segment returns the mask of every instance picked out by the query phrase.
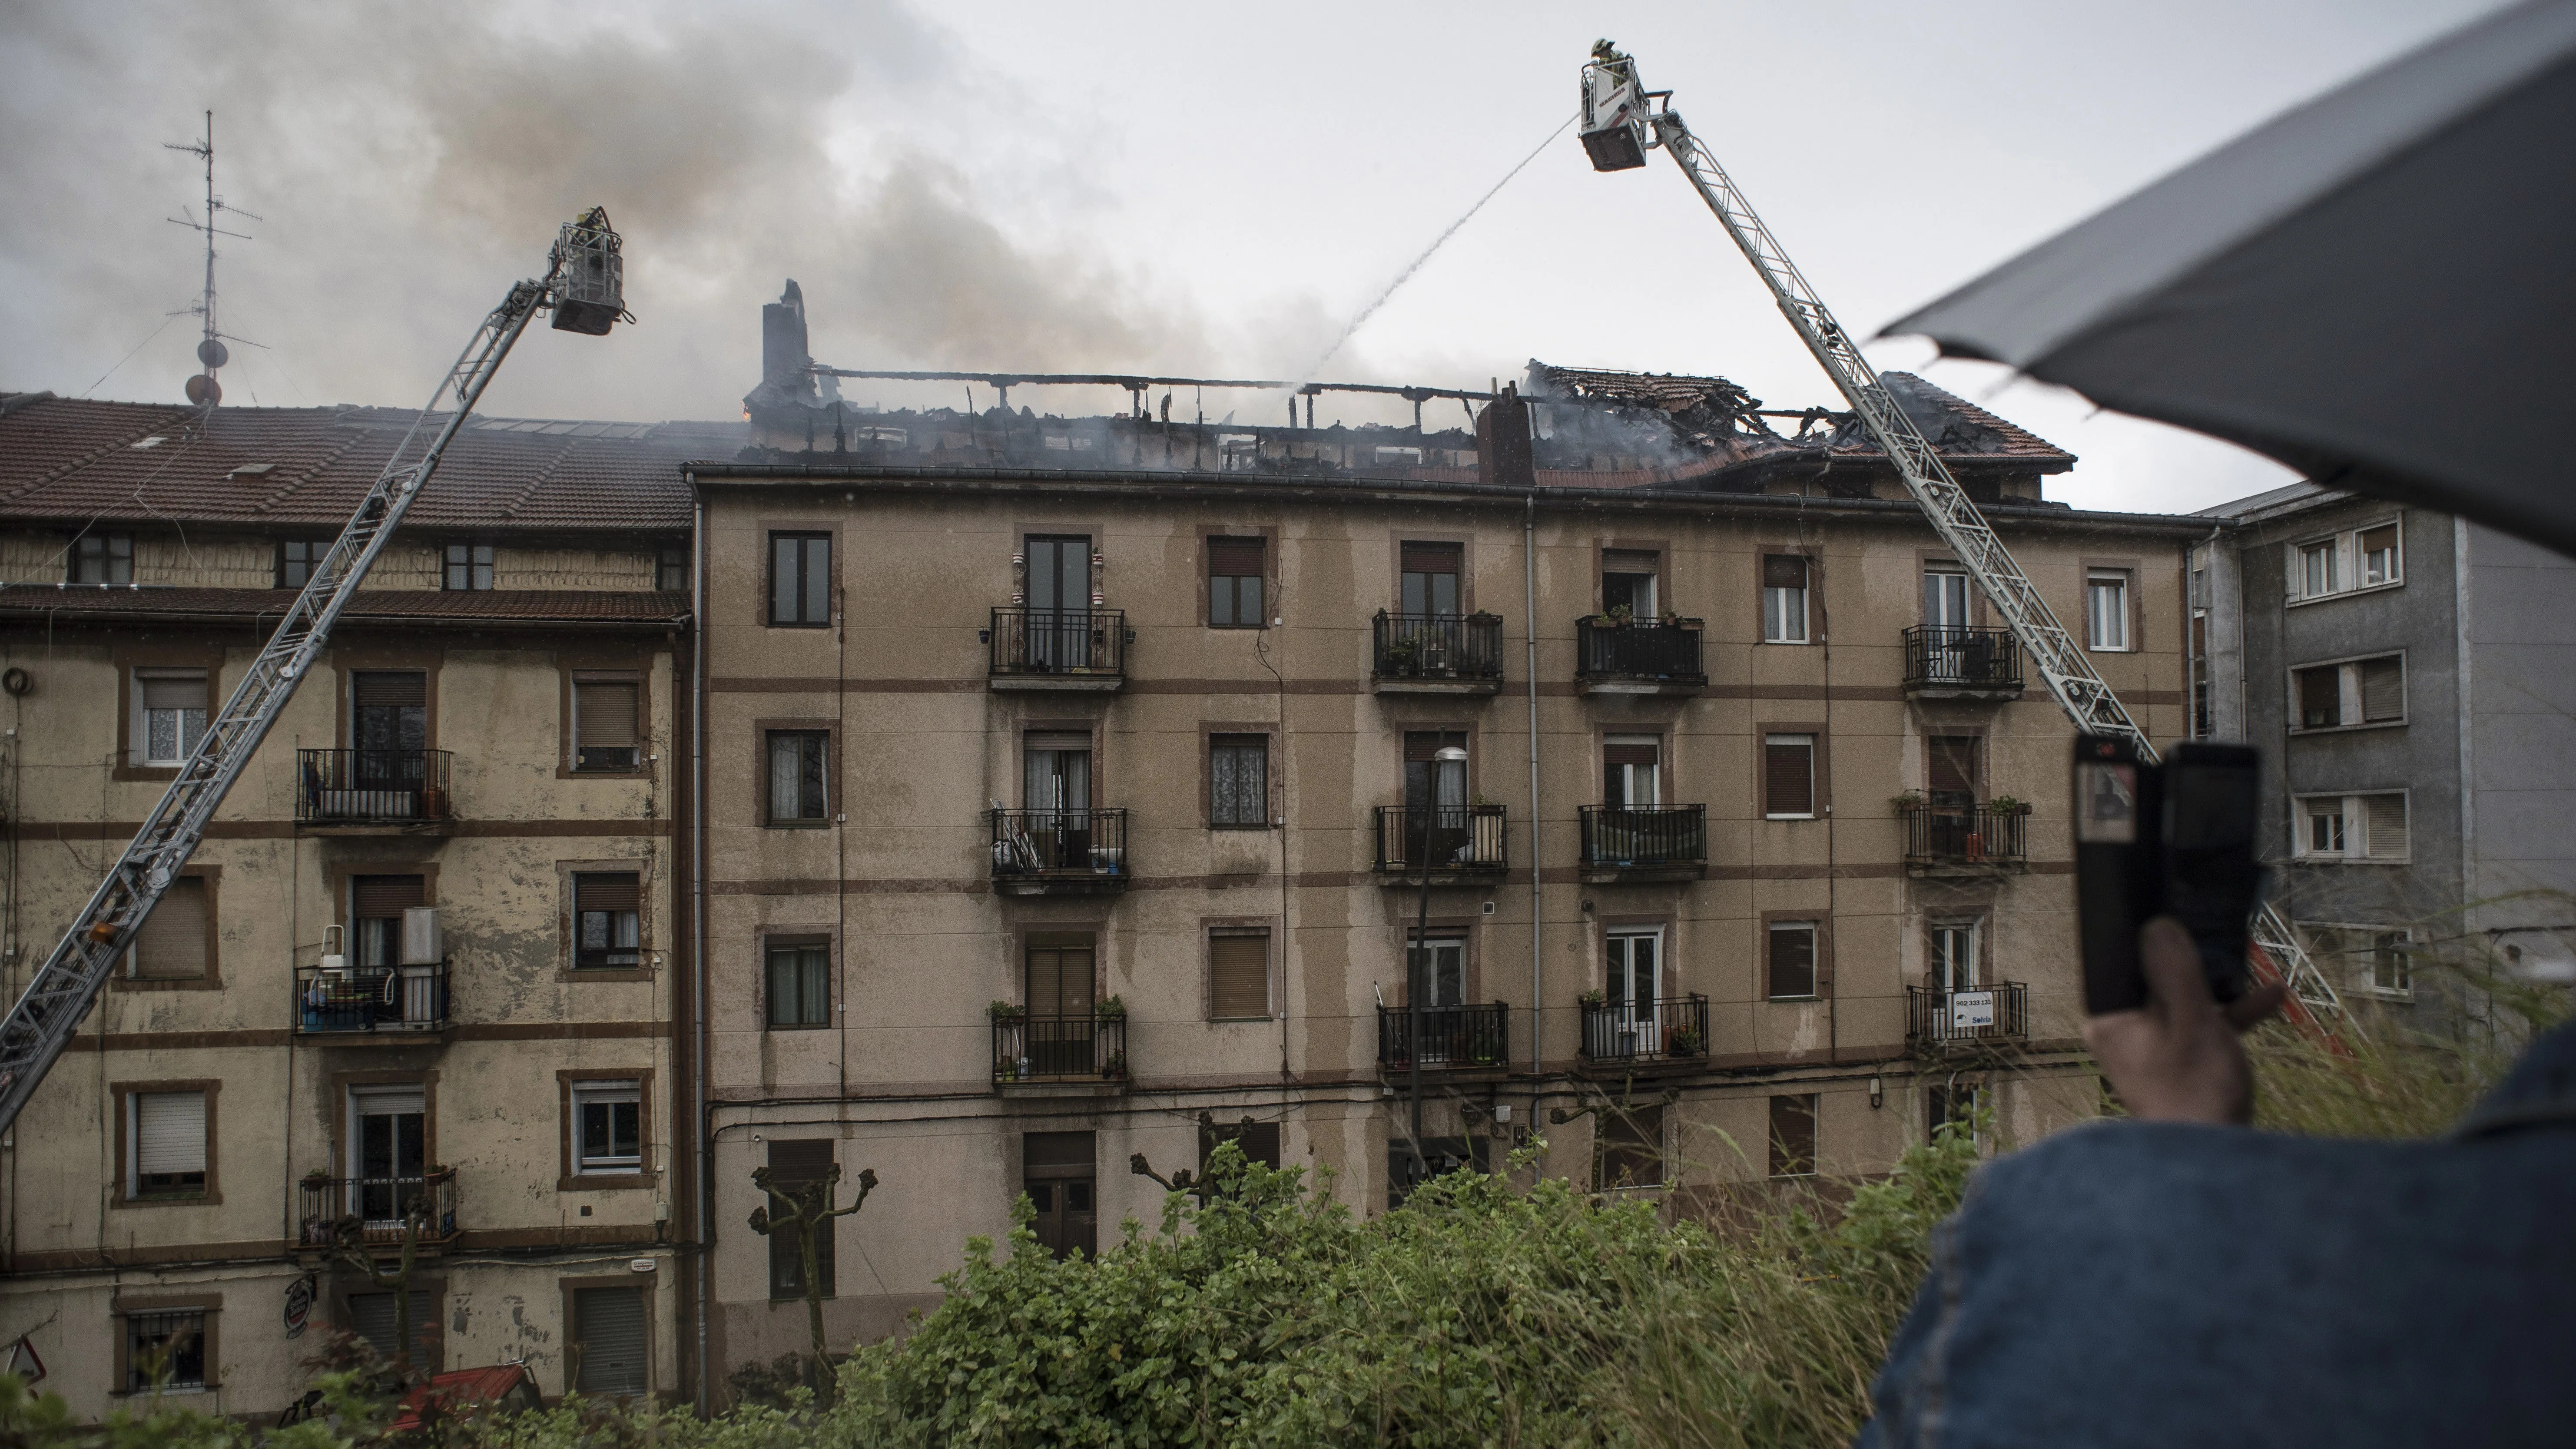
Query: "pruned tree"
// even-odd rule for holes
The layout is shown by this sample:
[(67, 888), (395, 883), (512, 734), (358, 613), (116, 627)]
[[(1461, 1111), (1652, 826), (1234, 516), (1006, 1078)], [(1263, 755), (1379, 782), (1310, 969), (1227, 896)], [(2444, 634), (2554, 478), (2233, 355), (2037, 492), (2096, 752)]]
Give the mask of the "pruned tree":
[(857, 1196), (845, 1206), (832, 1205), (843, 1171), (836, 1161), (820, 1179), (777, 1182), (768, 1166), (754, 1169), (753, 1183), (768, 1197), (768, 1205), (753, 1209), (748, 1226), (764, 1237), (781, 1231), (793, 1234), (797, 1244), (812, 1347), (812, 1381), (818, 1402), (829, 1401), (831, 1386), (822, 1309), (823, 1292), (818, 1241), (832, 1219), (857, 1213), (879, 1181), (871, 1168), (859, 1173)]
[(421, 1238), (429, 1223), (430, 1209), (424, 1193), (414, 1193), (403, 1202), (401, 1240), (393, 1269), (388, 1272), (365, 1242), (366, 1220), (358, 1214), (346, 1215), (332, 1222), (332, 1256), (337, 1263), (362, 1275), (376, 1289), (394, 1294), (396, 1341), (394, 1358), (397, 1373), (407, 1384), (413, 1372), (412, 1286)]

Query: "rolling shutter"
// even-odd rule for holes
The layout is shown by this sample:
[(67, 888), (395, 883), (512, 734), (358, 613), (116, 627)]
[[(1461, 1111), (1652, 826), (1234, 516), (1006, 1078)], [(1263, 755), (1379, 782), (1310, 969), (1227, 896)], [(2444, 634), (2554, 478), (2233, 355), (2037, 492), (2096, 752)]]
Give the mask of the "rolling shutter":
[(1650, 738), (1641, 740), (1612, 738), (1603, 744), (1603, 759), (1606, 766), (1653, 766), (1659, 763), (1659, 742)]
[(133, 949), (133, 976), (147, 979), (187, 979), (204, 977), (208, 972), (206, 892), (204, 879), (187, 875), (174, 879), (136, 936)]
[(1601, 557), (1601, 570), (1608, 574), (1656, 575), (1659, 571), (1660, 555), (1654, 551), (1605, 549)]
[(576, 743), (579, 748), (632, 748), (639, 744), (638, 722), (640, 689), (635, 681), (589, 681), (576, 683)]
[(1270, 1013), (1270, 1000), (1267, 933), (1244, 933), (1213, 936), (1210, 943), (1210, 1018), (1217, 1020), (1266, 1018)]
[(138, 1094), (135, 1100), (136, 1172), (147, 1177), (158, 1174), (201, 1174), (206, 1171), (206, 1094), (201, 1091)]
[(2405, 795), (2391, 793), (2363, 797), (2367, 826), (2366, 853), (2370, 859), (2405, 859), (2409, 853), (2407, 803)]
[(2381, 722), (2402, 719), (2405, 713), (2403, 667), (2402, 658), (2397, 655), (2363, 661), (2358, 667), (2364, 722)]
[(1974, 736), (1939, 735), (1927, 737), (1928, 773), (1929, 790), (1935, 796), (1973, 797), (1975, 788), (1978, 738)]
[(1774, 926), (1769, 931), (1769, 971), (1768, 994), (1773, 998), (1804, 997), (1817, 995), (1816, 936), (1813, 926)]
[(1762, 558), (1762, 583), (1765, 588), (1803, 588), (1807, 586), (1808, 562), (1803, 556), (1787, 554), (1769, 554)]
[(1768, 735), (1765, 742), (1765, 814), (1807, 816), (1815, 813), (1814, 773), (1813, 768), (1814, 742), (1812, 735)]
[(575, 1387), (584, 1394), (640, 1395), (647, 1387), (645, 1294), (639, 1288), (579, 1288), (574, 1292), (575, 1340), (580, 1362)]
[(1404, 736), (1404, 758), (1409, 763), (1431, 762), (1438, 750), (1449, 747), (1466, 748), (1466, 735), (1462, 732), (1409, 731)]
[(426, 707), (425, 673), (418, 671), (359, 671), (352, 677), (353, 702), (359, 707)]
[(2299, 697), (2300, 725), (2309, 728), (2332, 727), (2343, 723), (2340, 711), (2341, 688), (2340, 671), (2335, 665), (2301, 670), (2296, 675)]
[(184, 677), (162, 676), (140, 676), (137, 681), (141, 690), (143, 707), (148, 710), (193, 710), (202, 712), (208, 708), (208, 689), (204, 675), (198, 674)]
[(357, 919), (399, 919), (405, 910), (427, 904), (425, 900), (424, 877), (417, 875), (364, 875), (352, 877), (351, 885), (352, 916)]
[(1091, 749), (1092, 737), (1087, 731), (1043, 731), (1031, 730), (1024, 736), (1024, 748), (1028, 751), (1077, 752), (1086, 753)]
[(1404, 541), (1400, 545), (1400, 567), (1402, 572), (1455, 575), (1461, 572), (1463, 553), (1462, 544)]
[(1264, 547), (1266, 540), (1260, 537), (1211, 537), (1207, 541), (1210, 575), (1225, 577), (1259, 576), (1264, 573)]
[(576, 909), (582, 911), (640, 911), (640, 875), (635, 873), (582, 873), (575, 876)]

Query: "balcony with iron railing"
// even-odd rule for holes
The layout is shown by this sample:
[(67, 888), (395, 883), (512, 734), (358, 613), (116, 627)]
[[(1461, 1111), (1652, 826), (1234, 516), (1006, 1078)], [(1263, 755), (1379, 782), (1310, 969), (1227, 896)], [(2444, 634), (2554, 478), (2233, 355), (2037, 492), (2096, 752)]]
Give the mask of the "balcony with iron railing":
[(455, 1171), (450, 1168), (436, 1168), (414, 1175), (336, 1178), (310, 1174), (300, 1182), (299, 1248), (325, 1251), (339, 1245), (398, 1251), (408, 1235), (416, 1212), (420, 1247), (437, 1247), (454, 1241), (459, 1233), (459, 1202)]
[(1708, 683), (1701, 656), (1702, 620), (1671, 617), (1659, 620), (1622, 620), (1614, 616), (1591, 616), (1576, 620), (1576, 686), (1579, 694), (1649, 694), (1684, 695), (1700, 693)]
[(989, 650), (989, 687), (996, 691), (1112, 692), (1124, 687), (1125, 647), (1133, 640), (1120, 609), (1046, 610), (1008, 607), (992, 609), (989, 626), (981, 635)]
[(1916, 626), (1903, 630), (1905, 665), (1903, 689), (1911, 697), (2007, 700), (2017, 698), (2024, 688), (2020, 647), (2008, 629), (1952, 626)]
[(1399, 806), (1374, 807), (1375, 869), (1390, 885), (1423, 878), (1416, 859), (1427, 859), (1432, 878), (1500, 873), (1508, 868), (1504, 809), (1502, 805), (1433, 806), (1425, 810)]
[(1588, 1072), (1624, 1072), (1634, 1069), (1685, 1069), (1705, 1065), (1709, 1050), (1709, 1002), (1704, 994), (1631, 1001), (1611, 1000), (1594, 991), (1579, 1000), (1583, 1020), (1578, 1064)]
[(1936, 1052), (1970, 1050), (1985, 1046), (2026, 1041), (2029, 1035), (2025, 984), (2020, 982), (2000, 982), (1953, 990), (1940, 990), (1917, 986), (1908, 986), (1907, 1036), (1909, 1044), (1920, 1050)]
[(450, 788), (450, 751), (436, 750), (313, 749), (298, 749), (297, 828), (314, 833), (444, 833), (455, 821)]
[(301, 1037), (340, 1040), (363, 1038), (398, 1044), (416, 1044), (435, 1037), (449, 1026), (449, 974), (446, 962), (436, 964), (353, 969), (297, 968), (295, 978), (297, 1034)]
[(1423, 693), (1457, 695), (1490, 695), (1499, 691), (1502, 679), (1502, 619), (1489, 613), (1459, 616), (1380, 613), (1373, 619), (1372, 684), (1375, 693)]
[(1582, 857), (1581, 876), (1587, 883), (1700, 878), (1705, 872), (1708, 851), (1704, 805), (1665, 806), (1579, 806)]
[(1031, 1016), (1020, 1010), (996, 1010), (991, 1019), (992, 1081), (1005, 1095), (1102, 1094), (1124, 1090), (1130, 1076), (1124, 1012), (1065, 1016)]
[(1909, 871), (1918, 874), (1980, 874), (2021, 871), (2027, 867), (2026, 840), (2030, 806), (2012, 801), (1998, 801), (1985, 805), (1902, 801), (1898, 809), (1904, 832), (1904, 860)]
[(1127, 884), (1126, 809), (994, 809), (990, 811), (992, 877), (996, 890), (1014, 895), (1079, 895), (1123, 892)]
[[(1489, 1003), (1420, 1007), (1421, 1027), (1420, 1065), (1425, 1072), (1456, 1073), (1501, 1073), (1509, 1070), (1508, 1007), (1503, 1001)], [(1378, 1064), (1384, 1073), (1408, 1073), (1414, 1064), (1414, 1008), (1378, 1006)]]

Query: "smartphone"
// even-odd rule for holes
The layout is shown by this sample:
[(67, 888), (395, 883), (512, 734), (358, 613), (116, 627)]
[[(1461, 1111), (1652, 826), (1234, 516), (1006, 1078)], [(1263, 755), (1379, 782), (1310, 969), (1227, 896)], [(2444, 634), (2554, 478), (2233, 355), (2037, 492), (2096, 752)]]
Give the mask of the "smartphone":
[(2161, 767), (2143, 760), (2128, 739), (2087, 735), (2076, 742), (2073, 788), (2079, 927), (2087, 1011), (2091, 1014), (2137, 1009), (2148, 1001), (2136, 936), (2144, 922), (2159, 914), (2175, 915), (2194, 938), (2213, 998), (2233, 1001), (2251, 987), (2247, 966), (2248, 923), (2258, 900), (2262, 874), (2254, 853), (2259, 754), (2249, 747), (2195, 743), (2180, 744)]

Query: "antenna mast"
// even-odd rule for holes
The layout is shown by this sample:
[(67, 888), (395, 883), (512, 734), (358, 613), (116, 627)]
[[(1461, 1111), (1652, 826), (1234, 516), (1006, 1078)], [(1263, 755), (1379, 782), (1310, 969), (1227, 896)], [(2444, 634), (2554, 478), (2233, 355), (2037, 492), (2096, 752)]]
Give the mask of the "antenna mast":
[(220, 228), (216, 223), (217, 214), (226, 210), (255, 221), (265, 218), (226, 204), (215, 194), (213, 174), (212, 111), (205, 111), (205, 137), (193, 143), (164, 143), (165, 148), (199, 157), (204, 163), (205, 211), (203, 222), (184, 216), (166, 219), (204, 234), (206, 244), (204, 285), (199, 304), (170, 315), (195, 315), (202, 319), (202, 338), (195, 351), (204, 371), (188, 380), (185, 393), (190, 403), (210, 407), (221, 402), (221, 390), (215, 374), (229, 359), (225, 339), (257, 347), (263, 345), (219, 331), (215, 275), (216, 235), (252, 239), (245, 234)]

